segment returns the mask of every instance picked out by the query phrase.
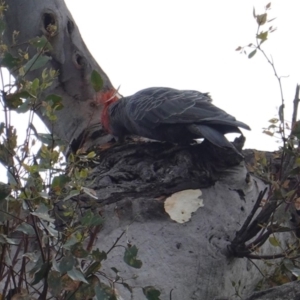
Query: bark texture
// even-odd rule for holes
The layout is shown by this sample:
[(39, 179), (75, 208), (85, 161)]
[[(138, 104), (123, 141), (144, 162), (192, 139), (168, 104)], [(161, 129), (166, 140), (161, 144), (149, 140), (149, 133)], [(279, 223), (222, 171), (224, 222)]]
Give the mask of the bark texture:
[[(45, 95), (54, 93), (62, 96), (63, 100), (64, 109), (57, 112), (58, 116), (58, 121), (52, 126), (48, 119), (40, 111), (36, 111), (48, 127), (48, 128), (67, 144), (69, 144), (90, 126), (94, 128), (99, 124), (101, 108), (98, 104), (95, 98), (95, 93), (91, 85), (91, 73), (94, 69), (101, 75), (103, 82), (103, 90), (113, 88), (107, 76), (91, 55), (81, 37), (78, 29), (63, 0), (40, 1), (36, 0), (29, 0), (25, 2), (21, 0), (9, 0), (5, 1), (8, 6), (5, 16), (6, 27), (4, 38), (12, 54), (17, 57), (19, 49), (25, 51), (29, 50), (29, 54), (33, 57), (35, 49), (28, 44), (29, 40), (38, 36), (46, 36), (53, 49), (46, 54), (52, 57), (45, 67), (54, 69), (59, 71), (59, 75), (51, 87), (46, 90)], [(26, 76), (29, 81), (40, 76), (44, 68), (30, 71)], [(53, 36), (49, 33), (49, 25), (57, 27), (57, 33)], [(13, 37), (13, 32), (19, 32), (15, 44)]]
[[(111, 267), (116, 267), (124, 278), (136, 278), (127, 280), (134, 288), (132, 298), (127, 290), (117, 287), (122, 299), (145, 299), (140, 287), (152, 285), (162, 290), (161, 299), (181, 300), (186, 299), (235, 299), (237, 294), (245, 296), (252, 292), (261, 276), (257, 268), (250, 262), (245, 259), (232, 259), (226, 248), (252, 209), (259, 193), (265, 186), (261, 181), (249, 175), (241, 156), (231, 150), (223, 150), (206, 143), (184, 147), (161, 143), (130, 142), (122, 145), (115, 145), (106, 149), (97, 147), (111, 138), (104, 134), (99, 126), (99, 119), (101, 108), (97, 104), (90, 82), (91, 71), (95, 69), (100, 73), (104, 81), (104, 89), (112, 88), (110, 81), (90, 54), (80, 36), (77, 26), (62, 0), (41, 1), (37, 0), (7, 0), (9, 7), (6, 13), (7, 29), (5, 35), (8, 45), (12, 45), (12, 35), (14, 30), (19, 30), (18, 43), (23, 50), (29, 45), (21, 44), (32, 38), (43, 34), (47, 35), (47, 27), (49, 23), (58, 25), (57, 35), (48, 38), (53, 48), (48, 66), (59, 70), (59, 76), (47, 93), (55, 93), (62, 96), (64, 109), (58, 113), (58, 121), (51, 130), (75, 150), (84, 144), (86, 148), (95, 147), (99, 156), (88, 183), (90, 187), (97, 191), (98, 201), (82, 196), (81, 201), (83, 207), (98, 210), (105, 218), (105, 224), (98, 237), (97, 247), (108, 250), (124, 229), (126, 233), (118, 243), (125, 244), (129, 242), (139, 247), (139, 256), (143, 263), (142, 268), (138, 270), (127, 267), (123, 261), (123, 248), (117, 248), (112, 252), (104, 266), (103, 272), (111, 273)], [(191, 220), (182, 224), (173, 221), (165, 211), (164, 202), (167, 197), (176, 192), (191, 189), (201, 190), (204, 205), (193, 214)], [(40, 76), (40, 71), (36, 70), (28, 73), (28, 80)], [(265, 246), (261, 253), (273, 254), (274, 247)], [(40, 114), (45, 123), (49, 125), (49, 121)], [(15, 54), (16, 48), (11, 48), (11, 52)], [(259, 262), (257, 267), (263, 267), (263, 263)], [(254, 296), (250, 299), (262, 299)]]
[[(116, 267), (124, 278), (136, 278), (125, 281), (135, 287), (132, 299), (143, 299), (142, 286), (153, 285), (162, 291), (161, 299), (169, 299), (171, 292), (173, 300), (188, 299), (236, 299), (237, 294), (245, 297), (251, 293), (262, 277), (257, 267), (261, 268), (267, 274), (265, 265), (262, 261), (255, 262), (256, 266), (246, 259), (232, 258), (226, 249), (250, 212), (260, 191), (265, 188), (265, 184), (260, 180), (249, 175), (242, 158), (233, 151), (226, 152), (207, 143), (182, 148), (162, 143), (136, 143), (117, 145), (98, 153), (100, 158), (91, 177), (91, 187), (96, 190), (99, 200), (93, 203), (86, 196), (81, 199), (84, 206), (97, 208), (101, 207), (101, 214), (105, 219), (104, 226), (98, 236), (97, 247), (108, 250), (125, 229), (126, 233), (118, 243), (125, 246), (128, 242), (139, 247), (139, 256), (143, 263), (142, 268), (137, 270), (126, 266), (123, 260), (124, 251), (121, 247), (114, 249), (104, 266), (105, 272), (112, 275), (110, 267)], [(201, 189), (204, 206), (193, 213), (190, 221), (180, 224), (171, 219), (164, 207), (165, 198), (175, 192), (189, 189)], [(260, 250), (259, 254), (275, 254), (274, 247), (267, 245)], [(130, 299), (130, 293), (125, 289), (117, 288), (124, 299)], [(253, 151), (246, 151), (245, 154), (249, 160), (253, 159)], [(286, 236), (282, 241), (286, 242)]]

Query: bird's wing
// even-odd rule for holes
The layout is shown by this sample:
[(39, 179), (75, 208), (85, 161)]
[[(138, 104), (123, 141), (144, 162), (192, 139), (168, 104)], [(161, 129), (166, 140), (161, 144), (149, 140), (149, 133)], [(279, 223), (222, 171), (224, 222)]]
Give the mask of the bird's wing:
[(193, 123), (202, 123), (231, 125), (249, 128), (246, 124), (236, 121), (236, 119), (211, 103), (211, 98), (206, 94), (201, 93), (197, 91), (182, 91), (166, 88), (149, 88), (139, 92), (130, 97), (126, 105), (127, 112), (130, 114), (131, 118), (145, 126), (154, 128), (159, 125), (166, 124), (182, 123), (186, 124)]
[(136, 120), (140, 121), (144, 120), (152, 123), (163, 122), (170, 123), (185, 122), (189, 123), (189, 117), (193, 117), (195, 112), (199, 109), (195, 109), (196, 102), (201, 102), (203, 105), (202, 114), (198, 112), (198, 118), (203, 118), (206, 116), (213, 116), (211, 111), (204, 106), (212, 100), (207, 94), (203, 94), (196, 91), (182, 91), (166, 88), (148, 88), (137, 93), (130, 97), (130, 99), (127, 104), (127, 109), (130, 110), (130, 115)]

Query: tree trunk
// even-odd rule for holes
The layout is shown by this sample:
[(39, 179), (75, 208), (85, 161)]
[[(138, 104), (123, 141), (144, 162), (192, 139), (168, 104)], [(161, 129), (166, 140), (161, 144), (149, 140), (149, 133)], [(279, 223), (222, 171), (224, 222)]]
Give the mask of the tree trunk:
[[(115, 267), (120, 271), (120, 275), (125, 278), (137, 277), (128, 281), (134, 287), (132, 299), (144, 299), (141, 287), (152, 285), (161, 290), (161, 299), (181, 300), (186, 299), (231, 299), (238, 295), (249, 295), (261, 278), (258, 268), (262, 266), (262, 262), (257, 262), (257, 266), (245, 259), (232, 257), (227, 248), (249, 214), (260, 192), (265, 188), (265, 184), (248, 174), (242, 157), (232, 150), (219, 149), (205, 142), (201, 144), (182, 147), (156, 142), (130, 142), (123, 145), (115, 145), (103, 150), (96, 148), (99, 155), (98, 163), (94, 167), (89, 186), (97, 191), (98, 200), (94, 201), (87, 197), (82, 196), (82, 205), (100, 211), (105, 220), (104, 225), (98, 236), (97, 248), (108, 250), (125, 229), (127, 233), (119, 240), (119, 244), (131, 243), (138, 247), (143, 266), (139, 270), (127, 267), (123, 262), (123, 248), (117, 248), (112, 251), (104, 266), (103, 272), (112, 273), (110, 268)], [(13, 46), (13, 31), (19, 31), (17, 42), (18, 46), (9, 49), (16, 56), (18, 48), (26, 50), (28, 40), (45, 33), (54, 50), (48, 52), (52, 59), (46, 65), (59, 71), (59, 76), (44, 95), (54, 93), (62, 96), (64, 108), (57, 112), (58, 120), (54, 125), (39, 111), (39, 115), (53, 132), (76, 150), (84, 144), (86, 148), (97, 146), (109, 141), (110, 137), (102, 132), (99, 124), (101, 108), (98, 104), (90, 80), (91, 72), (96, 69), (104, 81), (104, 90), (113, 88), (108, 78), (92, 57), (81, 38), (77, 26), (62, 0), (41, 1), (35, 0), (6, 0), (9, 7), (6, 13), (7, 30), (4, 35), (8, 45)], [(172, 214), (172, 208), (187, 198), (198, 203), (198, 208), (191, 208), (189, 202), (181, 208), (182, 218)], [(41, 72), (39, 68), (26, 74), (29, 80), (40, 76)], [(117, 287), (123, 299), (130, 299), (129, 291), (121, 287)], [(57, 25), (57, 33), (53, 36), (49, 36), (48, 24)], [(268, 245), (261, 249), (260, 254), (273, 254), (274, 249)], [(185, 192), (176, 199), (166, 199), (171, 195), (181, 191)], [(85, 136), (89, 132), (90, 140)], [(188, 211), (192, 212), (190, 220)]]
[[(36, 0), (29, 0), (25, 2), (21, 0), (12, 1), (7, 0), (8, 8), (5, 14), (5, 18), (6, 28), (4, 38), (6, 44), (10, 46), (10, 52), (17, 57), (19, 49), (25, 52), (29, 49), (29, 54), (33, 56), (35, 49), (27, 41), (38, 36), (45, 35), (53, 48), (45, 54), (51, 56), (51, 60), (42, 68), (31, 71), (26, 74), (26, 79), (31, 80), (35, 78), (40, 78), (44, 68), (58, 70), (59, 74), (53, 83), (51, 87), (46, 90), (45, 95), (50, 94), (56, 94), (62, 96), (63, 100), (64, 109), (57, 111), (58, 120), (54, 123), (50, 122), (48, 118), (38, 109), (37, 113), (50, 130), (68, 145), (89, 127), (97, 131), (100, 118), (101, 109), (95, 97), (95, 92), (91, 84), (91, 73), (94, 69), (100, 74), (103, 81), (103, 90), (111, 89), (112, 87), (108, 77), (99, 66), (91, 55), (81, 37), (78, 29), (63, 0), (40, 1)], [(15, 32), (19, 32), (15, 42), (13, 38)], [(56, 28), (56, 32), (52, 33), (50, 25)]]
[[(112, 275), (111, 267), (116, 267), (123, 278), (131, 278), (136, 274), (138, 278), (127, 281), (130, 285), (140, 287), (152, 285), (162, 291), (162, 299), (168, 299), (171, 292), (173, 300), (186, 299), (233, 299), (237, 293), (243, 297), (250, 294), (262, 277), (258, 270), (264, 263), (255, 261), (256, 266), (246, 259), (232, 257), (227, 248), (253, 207), (259, 193), (266, 186), (260, 180), (250, 176), (242, 159), (233, 152), (225, 152), (205, 143), (180, 149), (168, 144), (154, 143), (136, 143), (122, 146), (116, 146), (100, 152), (99, 164), (94, 168), (91, 187), (96, 190), (99, 198), (95, 206), (101, 208), (101, 215), (105, 217), (104, 228), (99, 232), (97, 247), (108, 250), (125, 229), (126, 233), (119, 242), (122, 246), (129, 242), (139, 248), (139, 257), (143, 263), (142, 269), (138, 270), (126, 267), (123, 261), (123, 248), (115, 249), (105, 264), (105, 272)], [(172, 194), (181, 191), (186, 192), (171, 203), (174, 206), (190, 196), (191, 190), (200, 190), (204, 206), (195, 210), (189, 221), (183, 222), (175, 216), (175, 220), (167, 213), (166, 198)], [(143, 299), (142, 289), (136, 288), (133, 293), (133, 299)], [(274, 247), (266, 246), (258, 254), (274, 254)], [(123, 299), (131, 299), (128, 291), (119, 289)], [(181, 210), (182, 215), (190, 210), (187, 203)], [(244, 152), (249, 159), (254, 157), (252, 151)], [(83, 197), (82, 202), (89, 206), (88, 197)]]

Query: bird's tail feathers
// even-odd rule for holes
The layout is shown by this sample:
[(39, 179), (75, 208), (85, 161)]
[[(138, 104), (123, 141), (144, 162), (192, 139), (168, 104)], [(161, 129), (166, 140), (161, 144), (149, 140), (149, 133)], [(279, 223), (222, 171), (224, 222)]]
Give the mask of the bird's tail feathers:
[(246, 124), (240, 121), (234, 120), (219, 119), (215, 120), (214, 119), (210, 120), (205, 120), (205, 123), (208, 124), (226, 125), (240, 127), (249, 130), (251, 130), (251, 128)]
[(233, 148), (235, 149), (233, 145), (224, 137), (224, 135), (215, 129), (211, 127), (204, 125), (195, 124), (188, 126), (189, 130), (194, 134), (200, 137), (203, 137), (216, 146), (221, 147)]

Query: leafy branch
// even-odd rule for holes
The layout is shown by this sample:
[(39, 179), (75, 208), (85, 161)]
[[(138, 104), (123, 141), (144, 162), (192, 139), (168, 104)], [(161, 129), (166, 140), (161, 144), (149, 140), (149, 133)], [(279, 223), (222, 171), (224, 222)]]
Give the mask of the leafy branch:
[[(300, 198), (299, 189), (300, 184), (299, 175), (300, 169), (299, 165), (300, 161), (299, 156), (300, 121), (297, 121), (297, 115), (299, 100), (299, 84), (296, 89), (292, 119), (292, 127), (289, 136), (286, 136), (286, 128), (284, 112), (285, 106), (284, 96), (282, 84), (282, 76), (279, 76), (272, 57), (267, 55), (262, 46), (276, 29), (272, 26), (265, 29), (268, 23), (274, 21), (274, 19), (268, 19), (268, 13), (271, 8), (271, 2), (265, 6), (265, 10), (263, 14), (256, 14), (255, 9), (252, 11), (257, 24), (257, 28), (255, 42), (243, 47), (239, 47), (235, 50), (248, 55), (249, 60), (260, 52), (266, 60), (271, 66), (279, 86), (281, 102), (278, 113), (279, 117), (270, 120), (271, 125), (263, 132), (269, 135), (274, 135), (270, 130), (276, 128), (276, 123), (280, 121), (278, 133), (280, 133), (283, 143), (282, 147), (279, 152), (275, 153), (272, 157), (266, 158), (266, 154), (257, 155), (255, 165), (249, 166), (256, 176), (260, 177), (269, 184), (269, 188), (261, 191), (250, 214), (228, 248), (229, 254), (238, 257), (244, 257), (251, 259), (273, 260), (277, 258), (283, 258), (286, 266), (288, 261), (289, 267), (284, 268), (290, 270), (300, 270), (300, 266), (297, 261), (299, 257), (300, 245), (298, 241), (300, 223), (297, 217), (300, 208), (297, 203)], [(259, 255), (259, 250), (267, 241), (274, 247), (281, 247), (281, 252), (276, 251), (276, 254)], [(284, 233), (294, 233), (294, 242), (288, 244), (285, 248), (281, 244), (279, 234)], [(281, 162), (275, 163), (276, 159)]]

